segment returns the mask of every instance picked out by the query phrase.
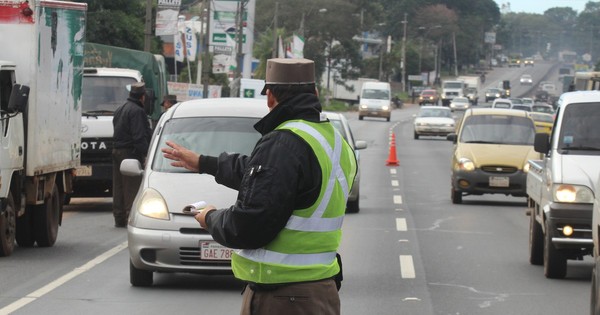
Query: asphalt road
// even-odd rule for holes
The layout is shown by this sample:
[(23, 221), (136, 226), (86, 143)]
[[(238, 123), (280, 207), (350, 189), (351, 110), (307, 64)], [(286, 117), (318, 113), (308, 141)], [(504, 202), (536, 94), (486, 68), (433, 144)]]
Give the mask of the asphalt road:
[[(589, 257), (579, 262), (570, 261), (566, 280), (549, 280), (544, 277), (542, 267), (529, 265), (527, 253), (528, 218), (525, 214), (525, 199), (503, 196), (467, 196), (459, 206), (450, 202), (450, 157), (452, 144), (443, 138), (423, 137), (417, 141), (413, 139), (412, 115), (417, 112), (418, 106), (409, 104), (394, 111), (390, 122), (371, 117), (359, 122), (356, 112), (347, 112), (356, 139), (368, 141), (368, 148), (361, 152), (361, 209), (359, 213), (346, 215), (341, 250), (345, 279), (341, 290), (342, 314), (588, 314), (592, 263)], [(17, 248), (11, 257), (0, 258), (0, 314), (191, 314), (238, 314), (241, 301), (241, 283), (229, 276), (208, 276), (181, 274), (160, 274), (155, 276), (155, 285), (150, 288), (135, 288), (129, 285), (128, 257), (126, 231), (113, 227), (110, 198), (98, 199), (75, 199), (67, 207), (56, 245), (50, 248)], [(519, 72), (536, 70), (535, 69), (498, 69), (488, 74), (487, 85), (507, 77), (519, 79)], [(390, 136), (395, 134), (397, 166), (389, 166), (385, 163), (390, 157)]]

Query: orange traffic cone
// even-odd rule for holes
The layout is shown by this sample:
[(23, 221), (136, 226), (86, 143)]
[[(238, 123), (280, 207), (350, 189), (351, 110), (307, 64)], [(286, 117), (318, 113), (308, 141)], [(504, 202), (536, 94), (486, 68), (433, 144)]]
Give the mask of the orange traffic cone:
[(390, 146), (389, 155), (387, 160), (386, 163), (387, 166), (397, 166), (399, 165), (399, 161), (397, 160), (396, 147), (395, 139), (395, 135), (393, 132), (392, 134)]

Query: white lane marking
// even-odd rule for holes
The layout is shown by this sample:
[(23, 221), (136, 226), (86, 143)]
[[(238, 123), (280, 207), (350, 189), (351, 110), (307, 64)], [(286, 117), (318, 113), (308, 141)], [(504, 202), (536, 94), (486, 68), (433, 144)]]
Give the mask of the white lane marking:
[(390, 174), (396, 174), (397, 172), (397, 170), (392, 168), (391, 170), (390, 168)]
[(405, 218), (397, 218), (396, 221), (396, 225), (397, 231), (407, 231), (407, 223)]
[(391, 185), (395, 187), (399, 186), (399, 181), (397, 180), (392, 180), (391, 183)]
[(394, 195), (393, 198), (395, 204), (402, 204), (402, 196), (400, 195)]
[(62, 285), (79, 275), (89, 270), (113, 256), (128, 246), (127, 241), (125, 241), (93, 259), (81, 266), (55, 280), (41, 288), (32, 292), (26, 296), (16, 301), (1, 309), (0, 310), (0, 315), (4, 315), (9, 314), (19, 309), (32, 302)]
[(407, 278), (414, 279), (416, 276), (413, 261), (413, 259), (411, 255), (400, 255), (399, 257), (400, 261), (400, 265), (401, 273), (402, 278), (409, 279)]

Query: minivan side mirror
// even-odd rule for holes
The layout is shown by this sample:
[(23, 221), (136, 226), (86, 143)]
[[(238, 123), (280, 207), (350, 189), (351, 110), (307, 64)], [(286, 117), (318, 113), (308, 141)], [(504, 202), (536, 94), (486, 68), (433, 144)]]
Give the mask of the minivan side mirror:
[(453, 133), (449, 134), (448, 134), (446, 139), (449, 141), (453, 141), (451, 142), (455, 143), (457, 142), (457, 134)]
[(26, 108), (28, 102), (28, 98), (30, 90), (29, 86), (19, 84), (15, 84), (12, 88), (11, 93), (9, 100), (8, 107), (8, 111), (13, 113), (20, 112), (24, 112)]

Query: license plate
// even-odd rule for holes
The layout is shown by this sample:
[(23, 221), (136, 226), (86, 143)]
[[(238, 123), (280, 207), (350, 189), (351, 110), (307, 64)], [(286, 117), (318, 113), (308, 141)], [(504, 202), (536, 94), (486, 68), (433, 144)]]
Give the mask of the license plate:
[(92, 176), (92, 166), (87, 165), (84, 165), (76, 167), (75, 172), (76, 176)]
[(509, 187), (509, 177), (490, 177), (489, 180), (489, 186), (492, 187)]
[(230, 261), (233, 253), (233, 249), (228, 248), (221, 245), (215, 242), (206, 242), (202, 241), (200, 244), (201, 254), (201, 260), (213, 260)]

